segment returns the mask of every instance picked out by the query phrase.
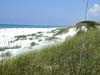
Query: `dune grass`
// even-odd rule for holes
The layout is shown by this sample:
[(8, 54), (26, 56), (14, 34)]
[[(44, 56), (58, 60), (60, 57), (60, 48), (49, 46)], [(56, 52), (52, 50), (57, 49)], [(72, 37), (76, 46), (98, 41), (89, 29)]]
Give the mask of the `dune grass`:
[[(79, 34), (69, 40), (65, 41), (63, 44), (57, 45), (50, 47), (45, 48), (42, 50), (22, 55), (19, 56), (14, 59), (4, 60), (0, 62), (0, 75), (78, 75), (80, 73), (80, 75), (100, 75), (100, 31), (98, 30), (90, 30), (85, 33)], [(80, 65), (80, 49), (82, 52), (82, 64)], [(79, 70), (80, 66), (81, 67), (80, 71)]]
[(60, 31), (57, 31), (57, 33), (53, 35), (55, 36), (60, 34), (67, 33), (69, 28), (62, 28), (58, 29)]
[(94, 29), (98, 27), (96, 26), (100, 26), (100, 23), (98, 23), (94, 21), (82, 21), (78, 23), (74, 26), (78, 28), (76, 29), (83, 27), (81, 26), (85, 26), (89, 29)]
[(0, 56), (1, 57), (7, 57), (11, 56), (11, 53), (9, 52), (5, 52), (7, 53), (2, 53)]
[(3, 51), (7, 49), (16, 49), (21, 47), (19, 46), (16, 46), (12, 47), (0, 47), (0, 51)]

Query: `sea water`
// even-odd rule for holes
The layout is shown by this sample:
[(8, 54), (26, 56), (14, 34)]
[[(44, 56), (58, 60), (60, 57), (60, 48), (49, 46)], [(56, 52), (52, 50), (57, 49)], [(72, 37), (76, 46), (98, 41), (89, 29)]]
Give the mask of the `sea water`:
[(51, 25), (23, 25), (11, 24), (0, 24), (0, 28), (46, 28), (59, 27), (65, 27), (67, 26), (63, 26)]

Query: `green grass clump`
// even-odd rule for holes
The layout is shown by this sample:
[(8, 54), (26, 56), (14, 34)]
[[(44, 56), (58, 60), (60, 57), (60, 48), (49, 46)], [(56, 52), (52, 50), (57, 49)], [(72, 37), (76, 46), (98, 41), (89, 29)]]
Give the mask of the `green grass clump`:
[(17, 42), (18, 39), (19, 40), (23, 40), (27, 39), (27, 35), (18, 35), (20, 36), (15, 36)]
[(2, 53), (0, 56), (1, 57), (6, 57), (11, 56), (11, 53), (9, 52), (5, 52), (7, 53)]
[(58, 39), (60, 39), (54, 36), (51, 37), (47, 37), (46, 40), (49, 41), (53, 41)]
[(0, 51), (3, 51), (7, 49), (13, 49), (22, 48), (19, 46), (16, 46), (12, 47), (0, 47)]
[(36, 45), (36, 43), (34, 42), (32, 42), (31, 45), (32, 46)]
[(65, 33), (67, 33), (69, 28), (61, 28), (54, 30), (51, 32), (56, 32), (54, 35), (54, 36), (59, 35)]
[(75, 26), (75, 27), (80, 28), (81, 26), (85, 26), (89, 29), (93, 29), (98, 27), (95, 26), (100, 26), (100, 24), (94, 21), (84, 21), (77, 23)]
[(0, 47), (0, 51), (4, 51), (5, 49)]
[[(5, 60), (1, 62), (0, 63), (0, 75), (79, 75), (77, 74), (84, 75), (100, 75), (100, 31), (98, 30), (90, 30), (85, 33), (78, 35), (77, 35), (69, 40), (65, 41), (63, 44), (57, 45), (50, 47), (44, 48), (44, 49), (37, 52), (32, 52), (27, 54), (21, 55), (17, 57), (14, 59)], [(82, 63), (80, 66), (80, 49), (82, 52)], [(80, 72), (79, 70), (80, 68)]]
[(31, 38), (30, 36), (29, 40), (33, 40), (32, 36)]

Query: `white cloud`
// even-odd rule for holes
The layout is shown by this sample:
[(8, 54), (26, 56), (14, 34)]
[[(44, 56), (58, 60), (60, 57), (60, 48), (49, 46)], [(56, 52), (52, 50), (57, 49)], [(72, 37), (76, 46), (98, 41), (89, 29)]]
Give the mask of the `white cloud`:
[(92, 17), (100, 17), (100, 4), (94, 4), (93, 7), (90, 8), (88, 12), (88, 15)]

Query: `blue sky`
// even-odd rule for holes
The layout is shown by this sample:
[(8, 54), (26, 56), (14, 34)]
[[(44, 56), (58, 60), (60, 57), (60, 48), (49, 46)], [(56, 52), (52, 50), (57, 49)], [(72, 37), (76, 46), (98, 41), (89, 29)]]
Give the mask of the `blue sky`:
[[(24, 24), (31, 25), (29, 24), (36, 25), (72, 25), (77, 22), (83, 20), (84, 20), (84, 14), (85, 10), (86, 0), (0, 0), (0, 24)], [(88, 16), (88, 19), (90, 19), (94, 20), (99, 21), (100, 18), (100, 13), (99, 16), (99, 17), (94, 15), (95, 14), (99, 13), (100, 8), (98, 8), (95, 12), (94, 14), (94, 8), (92, 11), (92, 8), (96, 6), (97, 3), (98, 7), (100, 6), (100, 0), (90, 0), (89, 3), (89, 14), (91, 17)]]

